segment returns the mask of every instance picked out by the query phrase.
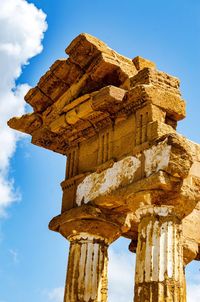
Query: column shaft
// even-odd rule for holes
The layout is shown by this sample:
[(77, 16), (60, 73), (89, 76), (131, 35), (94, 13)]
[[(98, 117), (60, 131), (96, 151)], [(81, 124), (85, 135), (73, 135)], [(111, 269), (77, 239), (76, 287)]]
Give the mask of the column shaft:
[(108, 257), (107, 252), (108, 244), (106, 243), (104, 238), (97, 236), (82, 233), (77, 236), (70, 237), (70, 249), (68, 263), (68, 267), (66, 284), (64, 302), (107, 302), (107, 265)]
[(183, 261), (182, 233), (181, 222), (172, 211), (174, 210), (170, 207), (160, 206), (162, 207), (147, 207), (139, 212), (140, 218), (138, 241), (136, 256), (135, 292), (134, 302), (159, 302), (163, 301), (170, 302), (185, 302), (186, 300), (185, 279)]

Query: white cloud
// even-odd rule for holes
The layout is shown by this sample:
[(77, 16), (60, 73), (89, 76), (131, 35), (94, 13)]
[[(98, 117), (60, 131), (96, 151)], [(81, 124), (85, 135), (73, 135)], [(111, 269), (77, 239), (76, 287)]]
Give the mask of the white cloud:
[(12, 258), (14, 264), (18, 264), (19, 262), (19, 256), (18, 251), (13, 249), (9, 249), (9, 252)]
[[(134, 283), (135, 263), (136, 255), (124, 249), (127, 248), (127, 244), (121, 241), (121, 246), (120, 248), (114, 245), (109, 248), (109, 254), (108, 277), (108, 302), (132, 302), (134, 295)], [(187, 284), (187, 302), (200, 302), (200, 277), (195, 275)], [(54, 302), (62, 302), (63, 300), (64, 290), (61, 286), (57, 288), (53, 289), (47, 293), (49, 301)], [(189, 270), (187, 276), (193, 273)]]
[[(124, 250), (126, 247), (124, 243), (121, 249), (110, 248), (109, 257), (109, 276), (108, 274), (109, 280), (109, 295), (108, 302), (114, 302), (116, 301), (121, 302), (132, 302), (134, 295), (134, 284), (135, 262), (136, 256), (129, 252)], [(189, 279), (187, 283), (187, 302), (200, 302), (200, 275), (190, 267), (189, 267), (186, 275)]]
[(64, 289), (61, 287), (57, 287), (59, 288), (56, 288), (50, 291), (48, 294), (49, 301), (56, 302), (62, 302), (63, 300), (64, 293)]
[(190, 302), (199, 302), (200, 300), (200, 265), (198, 261), (193, 261), (186, 267), (186, 271), (187, 293), (187, 301)]
[[(134, 293), (133, 290), (134, 283), (135, 261), (135, 256), (131, 252), (127, 251), (121, 251), (118, 249), (111, 246), (109, 250), (109, 254), (108, 277), (109, 282), (108, 297), (108, 302), (132, 302)], [(54, 302), (62, 302), (63, 300), (64, 290), (61, 286), (48, 292), (49, 301)], [(127, 245), (124, 247), (127, 248)]]
[(0, 0), (0, 56), (0, 141), (0, 217), (5, 213), (5, 208), (18, 198), (18, 196), (13, 188), (13, 180), (9, 179), (9, 168), (10, 160), (14, 153), (15, 152), (16, 144), (20, 137), (18, 133), (8, 128), (7, 121), (12, 117), (22, 115), (25, 111), (25, 103), (23, 99), (24, 96), (30, 87), (28, 84), (16, 85), (15, 81), (20, 75), (22, 70), (22, 66), (28, 63), (29, 59), (36, 55), (42, 51), (42, 45), (41, 43), (44, 31), (48, 28), (45, 20), (46, 16), (42, 11), (37, 9), (33, 4), (29, 4), (24, 0)]
[(200, 300), (200, 283), (198, 284), (188, 284), (187, 289), (187, 301), (190, 302), (199, 302)]
[(126, 251), (122, 250), (116, 249), (111, 246), (109, 253), (108, 279), (109, 281), (109, 292), (108, 290), (109, 295), (108, 302), (116, 302), (114, 301), (122, 302), (126, 301), (127, 302), (132, 302), (134, 294), (133, 289), (134, 291), (134, 283), (135, 261), (135, 255), (128, 251), (128, 247), (127, 245), (122, 247), (127, 249)]

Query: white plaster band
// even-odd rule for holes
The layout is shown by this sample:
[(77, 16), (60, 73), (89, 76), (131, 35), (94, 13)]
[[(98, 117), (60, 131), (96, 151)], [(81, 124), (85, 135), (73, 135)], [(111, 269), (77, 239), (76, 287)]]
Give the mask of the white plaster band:
[[(95, 172), (85, 177), (83, 181), (77, 186), (76, 197), (76, 204), (80, 206), (94, 200), (99, 197), (107, 195), (115, 191), (121, 187), (128, 185), (134, 182), (136, 173), (143, 164), (143, 160), (141, 154), (137, 156), (128, 156), (114, 163), (112, 167), (105, 170), (100, 173)], [(145, 176), (148, 177), (153, 174), (161, 170), (166, 170), (169, 164), (171, 151), (171, 146), (167, 145), (167, 139), (163, 142), (158, 144), (143, 152), (144, 156), (144, 164)]]
[(140, 220), (143, 217), (151, 215), (157, 215), (161, 217), (165, 217), (173, 215), (173, 216), (177, 216), (177, 213), (175, 211), (174, 206), (161, 205), (161, 206), (148, 205), (140, 208), (136, 210), (136, 215)]
[(95, 172), (85, 177), (85, 179), (78, 185), (76, 195), (76, 204), (79, 206), (84, 203), (86, 204), (91, 201), (100, 196), (108, 194), (116, 190), (121, 186), (123, 182), (128, 185), (134, 181), (135, 174), (139, 167), (140, 167), (141, 163), (139, 159), (133, 156), (129, 156), (115, 163), (112, 167), (107, 169), (100, 173)]
[(163, 142), (162, 142), (155, 146), (152, 146), (150, 149), (144, 150), (145, 160), (145, 173), (148, 178), (152, 173), (153, 172), (157, 172), (168, 166), (170, 158), (171, 146), (169, 145), (167, 145), (167, 139)]
[(68, 239), (70, 242), (77, 241), (79, 241), (83, 243), (94, 243), (98, 241), (99, 242), (101, 241), (105, 243), (106, 244), (108, 244), (108, 240), (106, 238), (102, 237), (103, 236), (88, 234), (90, 233), (80, 232), (82, 233), (74, 234), (69, 236)]

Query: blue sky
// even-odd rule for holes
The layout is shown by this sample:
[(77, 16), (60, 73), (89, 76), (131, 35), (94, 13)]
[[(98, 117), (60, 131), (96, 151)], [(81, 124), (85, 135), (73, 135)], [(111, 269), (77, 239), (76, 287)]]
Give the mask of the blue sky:
[[(200, 143), (200, 121), (199, 117), (200, 109), (200, 88), (199, 81), (200, 59), (200, 0), (137, 1), (131, 0), (120, 1), (116, 0), (86, 1), (76, 0), (72, 1), (66, 0), (36, 0), (27, 2), (32, 3), (46, 14), (47, 31), (41, 23), (39, 28), (44, 34), (44, 40), (38, 33), (39, 40), (38, 45), (42, 43), (43, 51), (37, 49), (33, 54), (27, 52), (25, 59), (18, 62), (19, 66), (23, 66), (21, 76), (13, 77), (13, 88), (24, 87), (23, 84), (34, 86), (40, 78), (57, 58), (65, 57), (65, 49), (72, 39), (82, 32), (87, 32), (101, 39), (118, 52), (133, 59), (137, 54), (156, 62), (158, 68), (181, 79), (181, 89), (183, 97), (187, 103), (187, 118), (179, 124), (179, 131), (190, 139)], [(61, 302), (60, 298), (65, 279), (68, 249), (68, 243), (59, 235), (48, 230), (48, 224), (51, 218), (60, 213), (61, 199), (61, 190), (59, 183), (63, 180), (65, 171), (65, 160), (62, 156), (37, 147), (30, 144), (30, 138), (26, 137), (18, 141), (16, 151), (12, 150), (8, 159), (9, 163), (5, 170), (7, 180), (14, 179), (14, 190), (22, 196), (15, 202), (10, 201), (5, 209), (5, 214), (0, 217), (0, 302), (46, 302), (50, 301)], [(109, 302), (117, 301), (132, 302), (133, 291), (131, 277), (134, 273), (134, 258), (128, 251), (128, 241), (122, 239), (113, 245), (110, 268), (112, 280), (110, 287), (111, 294)], [(199, 262), (193, 262), (186, 271), (190, 285), (189, 302), (200, 301), (200, 266)], [(29, 18), (24, 18), (23, 14), (21, 28), (26, 31), (29, 26)], [(25, 0), (6, 0), (11, 5), (24, 5)], [(7, 26), (0, 14), (0, 25), (2, 32), (7, 30)], [(12, 29), (13, 17), (11, 13), (7, 17), (8, 22)], [(116, 277), (119, 270), (123, 271), (123, 281)], [(8, 101), (4, 96), (0, 95), (0, 105)], [(30, 35), (34, 32), (36, 19), (30, 29)], [(14, 37), (7, 35), (6, 39), (17, 39), (17, 29)], [(5, 38), (1, 40), (0, 34), (0, 51)], [(14, 15), (22, 13), (17, 7)], [(24, 61), (29, 61), (28, 65), (24, 66)], [(19, 112), (15, 109), (12, 114)]]

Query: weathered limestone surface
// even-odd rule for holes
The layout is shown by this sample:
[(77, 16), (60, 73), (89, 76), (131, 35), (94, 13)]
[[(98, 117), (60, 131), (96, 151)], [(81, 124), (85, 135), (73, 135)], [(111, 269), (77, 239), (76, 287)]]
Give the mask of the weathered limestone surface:
[(182, 267), (195, 259), (200, 260), (200, 236), (198, 231), (200, 224), (200, 146), (188, 140), (176, 132), (177, 122), (185, 117), (185, 103), (181, 96), (179, 80), (175, 77), (158, 70), (153, 62), (137, 56), (132, 60), (117, 53), (100, 40), (87, 34), (81, 34), (73, 40), (66, 50), (69, 57), (57, 60), (40, 80), (37, 85), (28, 92), (24, 99), (33, 107), (33, 112), (10, 120), (7, 124), (12, 128), (30, 134), (34, 144), (67, 156), (66, 175), (61, 185), (63, 192), (61, 214), (52, 219), (49, 225), (50, 229), (60, 233), (70, 241), (70, 252), (64, 302), (86, 301), (107, 302), (107, 246), (121, 236), (131, 239), (130, 249), (137, 254), (135, 301), (186, 301), (184, 272)]
[(69, 238), (70, 242), (70, 248), (68, 264), (68, 271), (66, 283), (65, 294), (64, 301), (71, 301), (75, 302), (80, 301), (107, 301), (107, 265), (108, 257), (107, 252), (108, 244), (103, 237), (96, 236), (92, 236), (86, 233), (81, 233), (78, 235), (76, 235)]
[(131, 225), (132, 213), (125, 215), (122, 214), (119, 221), (111, 215), (103, 213), (98, 207), (84, 205), (72, 209), (54, 218), (49, 225), (50, 229), (61, 233), (64, 237), (70, 241), (70, 248), (66, 284), (65, 291), (64, 302), (103, 302), (107, 301), (107, 268), (108, 256), (107, 252), (109, 244), (121, 236), (122, 233), (130, 229)]
[(186, 298), (185, 279), (183, 261), (182, 229), (181, 221), (175, 214), (173, 207), (165, 206), (156, 207), (148, 206), (139, 209), (138, 214), (140, 218), (136, 265), (135, 284), (135, 294), (134, 301), (136, 302), (143, 301), (162, 302), (164, 301), (185, 302)]

